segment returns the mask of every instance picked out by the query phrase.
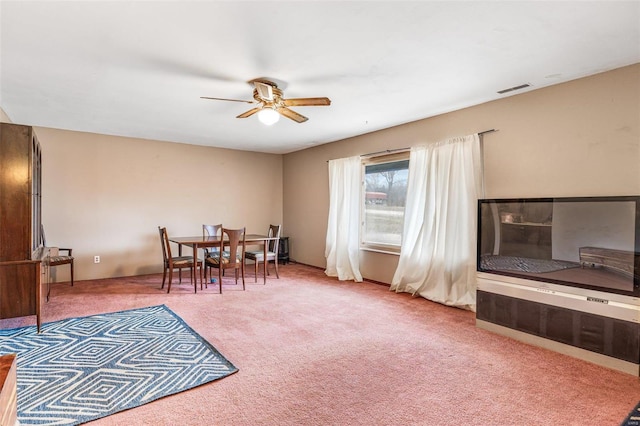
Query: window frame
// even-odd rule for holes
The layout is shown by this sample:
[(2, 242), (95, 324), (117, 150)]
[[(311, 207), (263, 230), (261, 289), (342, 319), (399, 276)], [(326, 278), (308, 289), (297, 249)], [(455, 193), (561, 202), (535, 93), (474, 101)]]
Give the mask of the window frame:
[[(365, 219), (366, 209), (366, 167), (373, 165), (396, 162), (403, 161), (409, 161), (410, 155), (410, 150), (403, 150), (403, 151), (380, 155), (373, 157), (363, 157), (361, 163), (361, 179), (360, 202), (360, 216), (359, 237), (361, 250), (377, 252), (395, 255), (399, 255), (402, 241), (398, 244), (392, 244), (376, 243), (365, 241), (365, 229), (366, 223)], [(403, 222), (404, 220), (404, 210), (403, 212)], [(407, 171), (410, 169), (408, 165)], [(402, 238), (402, 232), (400, 236)], [(403, 226), (404, 229), (404, 221)]]

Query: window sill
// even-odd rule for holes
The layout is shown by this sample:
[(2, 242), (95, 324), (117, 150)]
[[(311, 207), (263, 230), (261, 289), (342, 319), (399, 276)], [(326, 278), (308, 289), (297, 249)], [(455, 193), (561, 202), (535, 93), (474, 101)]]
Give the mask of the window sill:
[(400, 254), (400, 250), (394, 251), (390, 249), (384, 249), (362, 246), (361, 245), (360, 250), (391, 255), (399, 256)]

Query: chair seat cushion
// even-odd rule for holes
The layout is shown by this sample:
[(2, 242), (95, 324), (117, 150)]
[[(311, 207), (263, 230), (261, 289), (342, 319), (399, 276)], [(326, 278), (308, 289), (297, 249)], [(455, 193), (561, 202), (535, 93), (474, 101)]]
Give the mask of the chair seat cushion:
[[(210, 265), (214, 265), (215, 266), (220, 265), (220, 257), (218, 253), (212, 253), (210, 257), (206, 258), (206, 263)], [(229, 264), (230, 262), (230, 254), (227, 252), (223, 252), (222, 260), (222, 264)], [(236, 256), (237, 262), (241, 262), (241, 260), (242, 260), (240, 256)]]
[[(245, 258), (251, 259), (254, 260), (263, 261), (264, 257), (264, 252), (262, 251), (247, 251), (245, 254)], [(274, 252), (268, 251), (267, 254), (267, 259), (270, 260), (274, 260), (276, 255)]]
[(51, 264), (58, 263), (70, 263), (75, 259), (71, 256), (50, 256), (49, 260)]
[[(172, 262), (174, 266), (178, 266), (193, 265), (193, 257), (191, 256), (181, 256), (177, 257), (172, 257)], [(203, 261), (200, 259), (198, 259), (198, 263), (200, 263)]]
[[(217, 256), (219, 252), (219, 249), (217, 248), (205, 248), (205, 255), (206, 257)], [(224, 251), (223, 254), (225, 256), (229, 256), (229, 252), (228, 251)]]

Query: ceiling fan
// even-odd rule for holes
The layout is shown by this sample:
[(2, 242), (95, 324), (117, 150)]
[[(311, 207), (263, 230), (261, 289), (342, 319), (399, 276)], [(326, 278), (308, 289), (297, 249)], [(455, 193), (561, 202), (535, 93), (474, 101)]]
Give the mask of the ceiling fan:
[(221, 100), (225, 101), (242, 102), (259, 105), (237, 116), (237, 118), (246, 118), (258, 113), (259, 120), (268, 126), (278, 121), (280, 115), (300, 123), (307, 121), (308, 118), (288, 108), (292, 106), (327, 106), (331, 104), (330, 98), (325, 97), (303, 98), (284, 99), (282, 90), (278, 88), (274, 82), (264, 79), (257, 79), (249, 82), (254, 85), (253, 95), (254, 101), (211, 97), (201, 97), (202, 99)]

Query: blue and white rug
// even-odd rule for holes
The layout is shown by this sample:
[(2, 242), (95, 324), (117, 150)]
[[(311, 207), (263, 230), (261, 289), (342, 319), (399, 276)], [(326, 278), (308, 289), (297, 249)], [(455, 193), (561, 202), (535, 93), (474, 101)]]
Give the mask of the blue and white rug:
[(224, 377), (239, 370), (227, 360), (209, 343), (196, 333), (179, 317), (164, 305), (151, 307), (64, 320), (43, 325), (39, 335), (34, 326), (0, 330), (0, 354), (17, 353), (17, 381), (18, 419), (21, 425), (76, 425), (144, 404)]
[(620, 426), (636, 426), (640, 425), (640, 401), (636, 406), (628, 415), (626, 419), (622, 422)]

